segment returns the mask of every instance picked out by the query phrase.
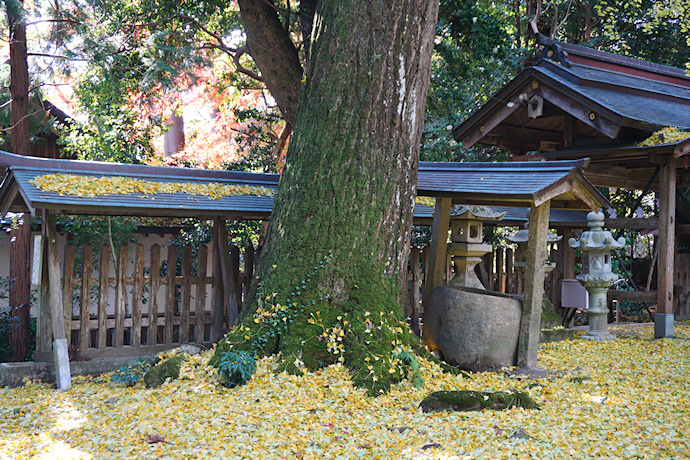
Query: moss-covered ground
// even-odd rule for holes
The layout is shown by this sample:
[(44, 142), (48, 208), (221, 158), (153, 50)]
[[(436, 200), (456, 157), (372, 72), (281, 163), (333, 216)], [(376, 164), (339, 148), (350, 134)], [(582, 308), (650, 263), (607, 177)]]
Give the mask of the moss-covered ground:
[[(420, 360), (424, 386), (418, 389), (407, 379), (392, 386), (387, 394), (374, 398), (366, 396), (366, 390), (355, 388), (345, 367), (337, 364), (299, 376), (275, 372), (275, 358), (262, 359), (250, 383), (229, 390), (217, 384), (216, 371), (206, 365), (210, 353), (192, 357), (182, 365), (180, 379), (149, 390), (141, 382), (130, 388), (110, 382), (110, 375), (93, 378), (75, 378), (72, 389), (61, 393), (42, 383), (15, 389), (0, 389), (0, 459), (77, 458), (176, 459), (187, 458), (311, 458), (542, 458), (690, 458), (690, 325), (676, 326), (676, 339), (652, 340), (652, 328), (644, 325), (629, 331), (629, 336), (605, 343), (576, 340), (542, 345), (538, 364), (544, 368), (563, 372), (558, 378), (535, 381), (509, 379), (503, 372), (474, 374), (472, 378), (443, 373), (437, 365)], [(528, 393), (542, 410), (513, 409), (501, 411), (422, 413), (417, 406), (431, 391), (452, 390), (501, 391), (513, 388)]]

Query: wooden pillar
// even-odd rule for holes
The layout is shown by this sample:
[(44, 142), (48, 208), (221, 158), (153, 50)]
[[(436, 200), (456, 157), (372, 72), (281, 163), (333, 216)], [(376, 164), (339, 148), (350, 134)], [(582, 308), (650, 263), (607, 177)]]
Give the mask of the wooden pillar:
[(411, 328), (415, 335), (420, 336), (419, 323), (419, 304), (420, 274), (419, 270), (420, 262), (420, 249), (413, 247), (411, 249), (410, 263), (411, 267), (411, 293), (410, 297), (411, 309)]
[(55, 215), (48, 215), (46, 220), (47, 228), (48, 274), (50, 305), (50, 310), (52, 326), (53, 342), (53, 353), (55, 365), (55, 372), (58, 389), (68, 389), (71, 385), (71, 377), (68, 352), (68, 344), (65, 335), (64, 312), (60, 278), (60, 269), (58, 257), (56, 222)]
[(506, 253), (506, 293), (511, 294), (515, 293), (515, 285), (514, 262), (514, 252), (512, 248), (507, 248)]
[(219, 239), (219, 231), (220, 219), (215, 219), (213, 227), (212, 254), (212, 274), (214, 281), (212, 290), (211, 313), (211, 329), (210, 340), (215, 343), (222, 338), (225, 312), (224, 298), (225, 298), (222, 272), (221, 267), (221, 263)]
[(657, 312), (655, 316), (655, 338), (673, 337), (674, 305), (674, 293), (673, 289), (675, 240), (676, 192), (676, 179), (675, 158), (671, 155), (661, 167), (659, 203), (660, 210), (659, 223), (659, 235), (658, 239), (659, 249), (659, 262), (657, 296)]
[(538, 206), (532, 203), (529, 221), (529, 236), (526, 254), (525, 283), (522, 314), (518, 341), (517, 360), (518, 367), (535, 368), (537, 363), (537, 354), (539, 342), (542, 305), (544, 292), (545, 264), (546, 256), (550, 206), (550, 201), (547, 201)]
[[(435, 201), (430, 248), (428, 254), (427, 272), (425, 278), (425, 287), (423, 295), (423, 299), (425, 315), (428, 310), (426, 306), (431, 298), (431, 294), (435, 288), (442, 285), (444, 280), (447, 260), (447, 248), (448, 232), (450, 224), (450, 212), (452, 199), (445, 197), (437, 197)], [(424, 321), (425, 327), (428, 321)]]

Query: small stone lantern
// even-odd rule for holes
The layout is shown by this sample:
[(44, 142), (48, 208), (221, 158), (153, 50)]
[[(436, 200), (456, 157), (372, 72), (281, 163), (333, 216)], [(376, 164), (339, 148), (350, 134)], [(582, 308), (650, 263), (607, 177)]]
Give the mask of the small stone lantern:
[(477, 277), (474, 270), (475, 265), (481, 261), (483, 256), (492, 251), (492, 244), (483, 244), (483, 221), (497, 221), (502, 219), (505, 215), (485, 206), (456, 205), (451, 208), (450, 216), (451, 234), (451, 242), (448, 246), (447, 251), (452, 256), (458, 271), (449, 284), (458, 287), (468, 287), (480, 289), (486, 289)]
[(572, 238), (568, 241), (572, 248), (582, 250), (583, 266), (583, 273), (575, 277), (586, 288), (589, 296), (589, 307), (587, 311), (589, 319), (589, 331), (582, 337), (586, 339), (601, 341), (613, 339), (613, 335), (608, 332), (608, 314), (607, 291), (619, 278), (618, 274), (613, 273), (611, 267), (611, 250), (622, 248), (625, 244), (625, 238), (614, 239), (610, 231), (603, 230), (604, 222), (604, 214), (600, 212), (591, 212), (587, 214), (589, 230), (584, 232), (579, 240)]
[[(529, 237), (528, 223), (525, 223), (525, 228), (520, 230), (513, 235), (506, 237), (507, 240), (518, 245), (521, 256), (521, 260), (514, 263), (514, 267), (520, 271), (524, 271), (526, 266), (526, 262), (524, 259), (524, 254), (526, 254), (526, 249)], [(561, 240), (563, 236), (558, 236), (554, 235), (550, 232), (547, 233), (547, 244), (552, 244)], [(555, 263), (545, 260), (545, 273), (548, 274), (556, 267)]]

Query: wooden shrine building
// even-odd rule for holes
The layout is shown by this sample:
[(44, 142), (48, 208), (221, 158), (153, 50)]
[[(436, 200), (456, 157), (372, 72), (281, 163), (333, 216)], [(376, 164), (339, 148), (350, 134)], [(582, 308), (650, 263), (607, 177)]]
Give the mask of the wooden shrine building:
[(657, 223), (643, 225), (648, 228), (658, 224), (659, 232), (659, 249), (657, 299), (657, 314), (655, 318), (655, 337), (673, 336), (674, 302), (674, 263), (677, 230), (686, 230), (689, 216), (677, 210), (677, 187), (690, 186), (690, 173), (687, 156), (690, 152), (690, 135), (660, 136), (652, 142), (642, 142), (664, 127), (674, 127), (684, 131), (690, 131), (690, 77), (682, 70), (573, 45), (555, 42), (542, 36), (540, 40), (541, 56), (493, 96), (469, 118), (452, 130), (454, 138), (468, 148), (477, 144), (495, 145), (510, 151), (513, 160), (569, 160), (591, 158), (584, 168), (585, 175), (596, 186), (628, 188), (657, 192), (660, 211)]

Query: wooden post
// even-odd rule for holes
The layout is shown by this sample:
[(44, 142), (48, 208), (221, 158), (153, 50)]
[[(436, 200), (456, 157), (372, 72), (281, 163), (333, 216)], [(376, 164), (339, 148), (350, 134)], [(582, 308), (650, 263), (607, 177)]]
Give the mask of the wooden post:
[(498, 292), (505, 293), (506, 283), (506, 279), (504, 271), (504, 255), (505, 253), (503, 247), (498, 247), (496, 250), (496, 291)]
[(65, 336), (69, 343), (71, 340), (71, 328), (73, 300), (74, 274), (74, 267), (75, 247), (72, 243), (65, 246), (64, 257), (64, 270), (63, 301), (65, 324)]
[(99, 295), (98, 314), (98, 348), (101, 349), (105, 348), (107, 344), (107, 317), (108, 295), (110, 280), (110, 246), (106, 244), (101, 246), (100, 263)]
[(225, 220), (217, 218), (218, 236), (218, 250), (220, 258), (220, 267), (223, 280), (224, 294), (224, 303), (226, 310), (227, 318), (226, 322), (229, 329), (233, 326), (238, 316), (239, 312), (235, 290), (235, 281), (233, 275), (232, 259), (227, 242), (227, 233), (225, 225)]
[(80, 320), (80, 333), (79, 346), (81, 350), (85, 350), (89, 348), (90, 326), (91, 279), (92, 269), (92, 247), (89, 243), (82, 247), (82, 274)]
[(506, 293), (510, 294), (514, 293), (515, 278), (514, 269), (514, 251), (511, 247), (506, 250)]
[[(435, 288), (442, 285), (445, 275), (447, 256), (447, 245), (451, 205), (453, 199), (446, 197), (437, 197), (435, 201), (435, 205), (430, 246), (428, 254), (428, 270), (425, 277), (425, 289), (423, 294), (424, 310), (428, 311), (427, 305)], [(425, 321), (425, 325), (429, 322)]]
[(412, 286), (410, 298), (411, 306), (411, 330), (418, 336), (420, 336), (419, 323), (420, 295), (420, 275), (419, 271), (420, 261), (420, 252), (418, 248), (413, 247), (411, 250), (411, 282)]
[(55, 365), (55, 372), (58, 389), (68, 389), (71, 385), (71, 376), (68, 351), (68, 344), (65, 337), (64, 310), (62, 303), (62, 295), (60, 283), (60, 270), (58, 256), (57, 241), (56, 220), (55, 215), (47, 215), (47, 226), (48, 236), (47, 240), (48, 258), (48, 273), (51, 319), (52, 319), (53, 347), (53, 353)]
[(212, 269), (213, 283), (211, 307), (211, 342), (218, 342), (222, 337), (225, 312), (225, 297), (223, 279), (221, 267), (220, 241), (220, 233), (219, 228), (221, 220), (215, 218), (213, 228), (212, 253), (213, 262)]
[(124, 346), (124, 323), (126, 311), (126, 279), (127, 257), (128, 249), (126, 245), (124, 245), (119, 248), (118, 254), (117, 275), (116, 297), (115, 304), (115, 340), (114, 346), (118, 348)]
[(535, 368), (537, 363), (537, 353), (539, 344), (541, 315), (544, 290), (545, 265), (547, 246), (547, 240), (550, 206), (550, 200), (538, 206), (532, 203), (529, 221), (529, 238), (526, 252), (525, 285), (523, 301), (523, 305), (518, 343), (517, 363), (519, 367), (528, 368)]
[(205, 320), (206, 288), (207, 258), (207, 247), (204, 245), (198, 249), (197, 270), (198, 279), (195, 312), (195, 331), (194, 338), (195, 342), (200, 343), (204, 342)]
[(144, 280), (143, 276), (144, 260), (144, 246), (141, 244), (137, 244), (135, 252), (135, 266), (132, 305), (132, 318), (131, 341), (131, 346), (141, 346), (141, 311), (143, 292), (143, 288)]
[(674, 305), (674, 288), (673, 284), (674, 270), (675, 235), (676, 199), (676, 177), (675, 158), (671, 154), (661, 166), (659, 204), (660, 209), (659, 224), (659, 235), (658, 239), (659, 249), (659, 262), (657, 290), (657, 312), (655, 316), (655, 338), (673, 337)]
[(182, 270), (182, 303), (180, 311), (180, 343), (189, 343), (189, 324), (191, 297), (192, 248), (188, 245), (183, 247)]
[(255, 250), (253, 244), (249, 243), (245, 248), (244, 269), (244, 284), (243, 288), (244, 298), (246, 298), (248, 294), (249, 288), (254, 276)]
[(158, 344), (158, 312), (159, 308), (158, 301), (158, 293), (160, 285), (160, 247), (157, 243), (151, 246), (151, 255), (150, 278), (151, 282), (150, 291), (151, 292), (149, 302), (149, 322), (148, 339), (147, 343), (149, 346)]
[(240, 250), (235, 244), (230, 247), (231, 264), (232, 268), (232, 281), (234, 284), (236, 305), (238, 314), (242, 309), (242, 284), (240, 274)]
[(165, 309), (165, 344), (169, 345), (173, 343), (173, 321), (175, 302), (176, 280), (176, 272), (177, 248), (172, 245), (168, 247), (167, 270), (166, 302)]

